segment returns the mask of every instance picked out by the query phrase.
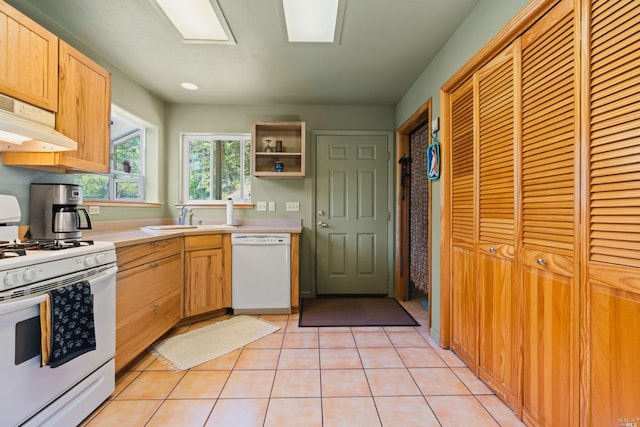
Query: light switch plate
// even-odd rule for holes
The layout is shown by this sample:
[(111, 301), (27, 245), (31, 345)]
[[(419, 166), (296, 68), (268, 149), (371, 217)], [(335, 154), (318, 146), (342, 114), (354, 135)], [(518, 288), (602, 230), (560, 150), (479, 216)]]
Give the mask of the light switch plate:
[(268, 202), (268, 209), (271, 213), (272, 212), (276, 210), (276, 203), (272, 201)]
[(260, 202), (256, 202), (256, 210), (259, 211), (266, 211), (267, 209), (267, 203), (264, 201), (258, 201)]
[(431, 120), (431, 126), (432, 132), (436, 132), (439, 131), (439, 117), (437, 117)]
[(285, 205), (286, 211), (291, 211), (291, 212), (295, 211), (296, 212), (300, 211), (300, 203), (298, 202), (286, 202), (286, 207)]

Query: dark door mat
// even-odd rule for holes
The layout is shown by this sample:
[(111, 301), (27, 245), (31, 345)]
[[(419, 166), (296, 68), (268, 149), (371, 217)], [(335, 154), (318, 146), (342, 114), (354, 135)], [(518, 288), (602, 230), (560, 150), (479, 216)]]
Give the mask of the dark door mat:
[(394, 298), (378, 297), (321, 297), (313, 299), (303, 299), (299, 319), (299, 327), (333, 327), (386, 326), (419, 326), (419, 324)]

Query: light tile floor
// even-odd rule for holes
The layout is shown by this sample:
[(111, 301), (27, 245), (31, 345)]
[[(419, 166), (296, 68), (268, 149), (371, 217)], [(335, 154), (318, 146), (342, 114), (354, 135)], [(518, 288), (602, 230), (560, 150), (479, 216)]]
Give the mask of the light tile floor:
[[(465, 365), (453, 352), (441, 349), (428, 335), (427, 313), (418, 301), (408, 301), (404, 306), (423, 327), (301, 328), (297, 326), (298, 314), (260, 316), (281, 327), (279, 331), (229, 354), (185, 371), (174, 371), (150, 353), (143, 354), (125, 371), (117, 376), (115, 393), (82, 424), (89, 427), (108, 426), (234, 426), (302, 427), (367, 426), (523, 426), (517, 417)], [(175, 329), (171, 333), (180, 333), (229, 317), (222, 317)]]

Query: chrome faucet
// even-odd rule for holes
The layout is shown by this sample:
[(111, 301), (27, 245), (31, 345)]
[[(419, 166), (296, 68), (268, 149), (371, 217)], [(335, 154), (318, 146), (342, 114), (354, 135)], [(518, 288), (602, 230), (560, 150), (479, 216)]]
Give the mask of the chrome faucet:
[(189, 215), (189, 225), (193, 224), (192, 223), (193, 214), (192, 209), (187, 206), (183, 206), (181, 209), (180, 214), (178, 220), (178, 224), (181, 225), (185, 225), (187, 215)]

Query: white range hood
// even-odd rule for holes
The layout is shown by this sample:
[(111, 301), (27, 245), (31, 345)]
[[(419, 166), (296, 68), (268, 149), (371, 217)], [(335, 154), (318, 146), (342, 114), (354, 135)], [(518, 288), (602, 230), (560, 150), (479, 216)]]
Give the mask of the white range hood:
[(0, 94), (0, 151), (29, 152), (51, 152), (77, 150), (77, 142), (71, 139), (54, 129), (55, 123), (55, 114), (53, 113)]

